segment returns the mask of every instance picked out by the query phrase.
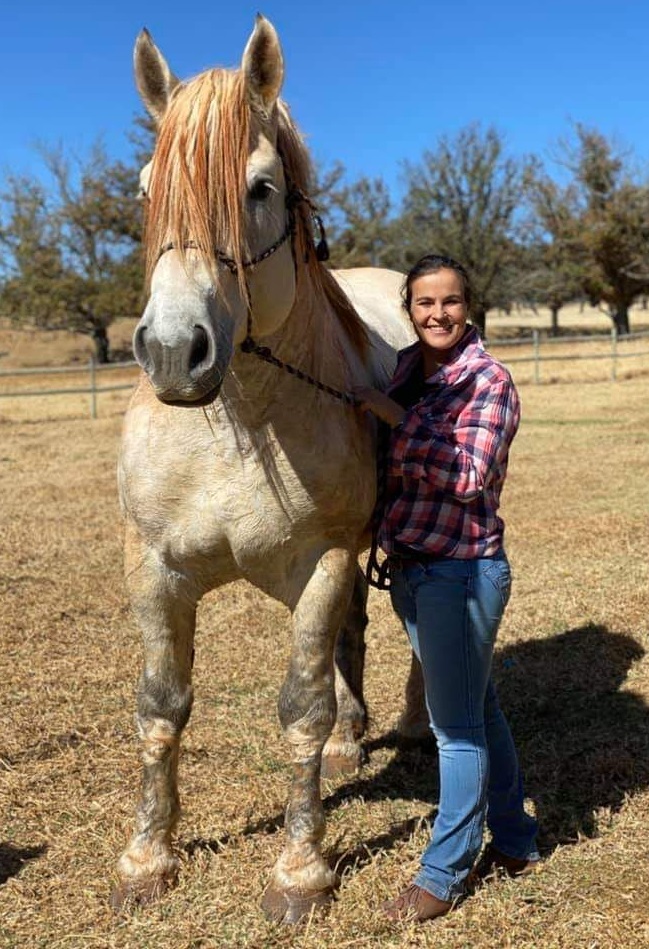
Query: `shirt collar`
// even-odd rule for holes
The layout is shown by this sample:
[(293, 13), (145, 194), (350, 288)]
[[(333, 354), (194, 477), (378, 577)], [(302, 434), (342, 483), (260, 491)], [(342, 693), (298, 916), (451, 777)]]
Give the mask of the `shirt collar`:
[[(447, 363), (439, 366), (434, 373), (425, 379), (425, 385), (436, 385), (442, 383), (449, 385), (457, 384), (467, 372), (469, 364), (475, 356), (485, 351), (479, 334), (475, 326), (468, 323), (465, 332), (455, 348), (451, 360)], [(422, 359), (420, 344), (417, 341), (400, 353), (397, 368), (388, 392), (397, 388), (408, 378)]]

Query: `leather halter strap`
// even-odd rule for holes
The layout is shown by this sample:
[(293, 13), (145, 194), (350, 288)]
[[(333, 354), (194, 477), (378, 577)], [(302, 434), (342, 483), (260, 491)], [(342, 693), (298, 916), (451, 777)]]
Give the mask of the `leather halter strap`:
[[(241, 268), (246, 269), (262, 262), (271, 256), (292, 236), (294, 229), (294, 222), (293, 217), (290, 212), (285, 230), (279, 238), (265, 250), (251, 258), (241, 262)], [(215, 254), (217, 260), (221, 263), (235, 276), (238, 272), (238, 266), (236, 261), (217, 248)], [(177, 248), (176, 242), (169, 242), (160, 249), (158, 256), (158, 260), (167, 252)], [(183, 249), (200, 249), (198, 244), (191, 239), (182, 243)]]

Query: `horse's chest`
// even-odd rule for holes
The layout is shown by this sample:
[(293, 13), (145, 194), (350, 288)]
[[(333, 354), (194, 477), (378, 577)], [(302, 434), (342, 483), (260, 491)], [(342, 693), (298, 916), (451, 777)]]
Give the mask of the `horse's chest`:
[(202, 558), (248, 562), (269, 556), (272, 552), (300, 547), (309, 536), (320, 536), (345, 524), (352, 532), (362, 530), (371, 508), (372, 498), (355, 464), (353, 472), (345, 470), (352, 464), (347, 449), (339, 457), (334, 446), (317, 441), (299, 450), (285, 447), (268, 432), (230, 437), (221, 430), (197, 431), (190, 439), (185, 432), (154, 432), (142, 439), (141, 430), (134, 439), (126, 432), (122, 456), (124, 505), (150, 543), (159, 548), (174, 561)]

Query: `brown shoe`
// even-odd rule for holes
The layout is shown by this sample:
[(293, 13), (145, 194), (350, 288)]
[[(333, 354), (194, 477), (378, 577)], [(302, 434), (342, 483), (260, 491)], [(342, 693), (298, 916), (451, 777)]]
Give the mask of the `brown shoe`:
[(498, 850), (489, 843), (469, 876), (470, 885), (475, 885), (484, 880), (489, 876), (501, 872), (511, 877), (517, 877), (533, 872), (540, 862), (540, 858), (518, 858), (507, 855)]
[(441, 900), (416, 884), (411, 884), (394, 899), (384, 902), (381, 906), (382, 911), (393, 921), (401, 921), (408, 920), (421, 922), (443, 916), (451, 910), (454, 902)]

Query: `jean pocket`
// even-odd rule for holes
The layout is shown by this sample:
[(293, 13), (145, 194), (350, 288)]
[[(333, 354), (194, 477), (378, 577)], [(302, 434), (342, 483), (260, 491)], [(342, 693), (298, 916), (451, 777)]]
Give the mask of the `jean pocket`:
[(508, 561), (498, 560), (493, 560), (487, 563), (483, 570), (483, 575), (494, 587), (498, 592), (502, 601), (503, 609), (507, 606), (511, 593), (512, 580), (510, 567)]

